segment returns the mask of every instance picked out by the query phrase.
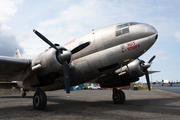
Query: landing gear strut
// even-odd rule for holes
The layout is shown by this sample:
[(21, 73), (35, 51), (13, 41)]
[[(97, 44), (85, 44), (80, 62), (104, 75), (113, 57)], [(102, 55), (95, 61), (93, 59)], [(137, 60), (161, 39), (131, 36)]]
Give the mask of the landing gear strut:
[(23, 92), (21, 96), (24, 98), (26, 95), (26, 90), (23, 89)]
[(34, 109), (39, 110), (44, 110), (46, 106), (47, 102), (47, 98), (45, 92), (40, 89), (37, 89), (37, 90), (33, 97), (33, 103)]
[(113, 91), (113, 95), (112, 96), (114, 104), (123, 104), (125, 101), (125, 95), (123, 91), (122, 90), (118, 90), (114, 87)]

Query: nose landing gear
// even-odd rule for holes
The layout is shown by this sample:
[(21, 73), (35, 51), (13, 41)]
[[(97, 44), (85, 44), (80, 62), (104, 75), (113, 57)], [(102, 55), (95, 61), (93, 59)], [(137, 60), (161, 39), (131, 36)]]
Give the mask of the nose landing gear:
[(117, 90), (114, 86), (113, 93), (112, 97), (114, 104), (123, 104), (125, 101), (125, 95), (123, 91), (121, 90)]

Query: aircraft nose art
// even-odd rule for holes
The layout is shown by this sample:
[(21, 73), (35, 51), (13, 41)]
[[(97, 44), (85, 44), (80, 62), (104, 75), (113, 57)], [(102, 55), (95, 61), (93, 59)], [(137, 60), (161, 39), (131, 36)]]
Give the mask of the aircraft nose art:
[(146, 25), (146, 33), (148, 36), (152, 36), (150, 37), (149, 38), (150, 42), (155, 43), (156, 39), (157, 41), (158, 34), (157, 30), (152, 26), (148, 25)]

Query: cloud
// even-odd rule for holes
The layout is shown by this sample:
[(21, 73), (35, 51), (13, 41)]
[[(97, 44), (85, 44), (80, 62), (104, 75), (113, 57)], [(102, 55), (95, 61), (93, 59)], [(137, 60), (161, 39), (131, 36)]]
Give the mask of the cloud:
[(175, 37), (179, 43), (180, 41), (180, 31), (178, 31), (175, 33)]
[(12, 35), (8, 35), (4, 33), (1, 31), (0, 32), (0, 56), (11, 56), (12, 57), (13, 56), (16, 49), (18, 48), (21, 52), (22, 54), (23, 52), (23, 50), (21, 46), (19, 46), (19, 44), (16, 39), (16, 37)]
[(14, 2), (15, 1), (5, 0), (0, 0), (0, 4), (1, 2), (0, 7), (0, 23), (2, 23), (6, 22), (17, 12), (17, 8)]
[(16, 5), (22, 2), (22, 0), (13, 1), (5, 0), (0, 0), (0, 29), (0, 56), (13, 56), (15, 51), (18, 48), (23, 54), (23, 50), (22, 47), (21, 47), (16, 39), (16, 36), (9, 34), (8, 31), (12, 28), (8, 26), (7, 23), (10, 19), (14, 16), (18, 9), (17, 9)]
[[(158, 1), (137, 1), (133, 0), (129, 1), (121, 0), (122, 1), (114, 0), (111, 1), (107, 0), (93, 0), (89, 1), (85, 0), (75, 1), (71, 0), (63, 1), (52, 1), (48, 0), (42, 3), (37, 1), (35, 5), (33, 1), (24, 1), (24, 4), (22, 4), (21, 9), (17, 9), (17, 6), (14, 2), (14, 7), (10, 7), (19, 14), (16, 17), (16, 25), (12, 28), (7, 25), (2, 28), (5, 30), (17, 29), (13, 32), (19, 31), (15, 34), (18, 36), (18, 40), (25, 51), (25, 56), (32, 56), (34, 50), (34, 54), (37, 54), (37, 50), (40, 51), (39, 47), (43, 46), (41, 50), (44, 49), (44, 44), (39, 43), (40, 39), (36, 35), (32, 33), (32, 29), (35, 28), (44, 35), (50, 40), (54, 43), (58, 43), (62, 45), (75, 38), (89, 32), (93, 29), (97, 29), (109, 25), (122, 22), (134, 21), (147, 23), (153, 25), (158, 30), (159, 36), (158, 41), (166, 41), (165, 37), (169, 37), (173, 35), (174, 31), (179, 27), (177, 23), (171, 15), (171, 13), (178, 13), (179, 9), (172, 7), (177, 3)], [(10, 13), (8, 19), (16, 13)], [(29, 46), (30, 42), (35, 45)], [(158, 45), (158, 50), (162, 48)], [(168, 16), (165, 16), (167, 12)], [(26, 25), (29, 28), (25, 28)]]

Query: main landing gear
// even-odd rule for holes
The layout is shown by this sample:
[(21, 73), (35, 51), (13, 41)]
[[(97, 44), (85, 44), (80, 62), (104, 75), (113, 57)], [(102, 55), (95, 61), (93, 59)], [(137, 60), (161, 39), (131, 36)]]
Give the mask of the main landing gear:
[(38, 88), (33, 97), (33, 105), (34, 109), (39, 110), (44, 110), (46, 106), (47, 102), (47, 98), (45, 92)]
[(26, 90), (23, 89), (23, 91), (21, 95), (23, 98), (26, 96)]
[(125, 101), (125, 95), (123, 91), (121, 90), (117, 90), (114, 86), (113, 93), (112, 97), (114, 104), (123, 104)]

